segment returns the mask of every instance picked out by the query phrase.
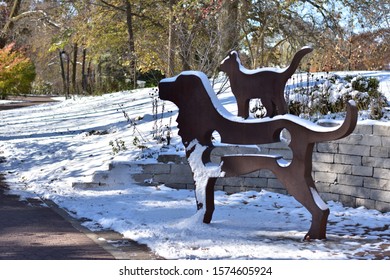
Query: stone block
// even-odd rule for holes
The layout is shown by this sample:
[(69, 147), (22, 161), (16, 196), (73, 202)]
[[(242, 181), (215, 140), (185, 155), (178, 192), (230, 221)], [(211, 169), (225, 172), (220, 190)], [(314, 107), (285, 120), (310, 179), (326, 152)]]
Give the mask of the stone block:
[(370, 148), (370, 156), (374, 157), (385, 158), (389, 158), (390, 152), (390, 147), (374, 146)]
[(182, 175), (180, 176), (168, 174), (155, 174), (153, 177), (153, 182), (155, 182), (167, 184), (173, 183), (184, 184), (194, 184), (194, 182), (192, 176), (193, 175)]
[(312, 170), (315, 172), (325, 172), (329, 171), (330, 165), (332, 164), (320, 162), (313, 162), (312, 165)]
[(243, 187), (244, 185), (244, 179), (240, 177), (222, 177), (217, 179), (218, 183), (219, 184), (225, 186)]
[(390, 169), (390, 158), (386, 158), (370, 157), (362, 157), (362, 164), (365, 166), (379, 167), (380, 168)]
[(318, 192), (323, 193), (329, 193), (331, 189), (330, 186), (332, 184), (328, 183), (320, 182), (316, 182), (315, 187), (317, 188)]
[(342, 185), (357, 186), (363, 186), (363, 178), (365, 178), (361, 176), (342, 174), (338, 174), (337, 178), (337, 182)]
[(362, 134), (369, 135), (373, 134), (373, 129), (374, 125), (358, 124), (353, 132), (353, 134)]
[(176, 154), (159, 154), (157, 161), (163, 163), (169, 163), (180, 164), (187, 163), (187, 161), (186, 157), (181, 156)]
[(344, 164), (356, 165), (357, 166), (362, 164), (362, 156), (349, 155), (341, 154), (335, 154), (334, 157), (334, 161), (335, 163)]
[(370, 198), (376, 201), (387, 202), (385, 203), (390, 203), (390, 191), (385, 191), (373, 189), (371, 189)]
[(337, 140), (337, 143), (356, 145), (376, 146), (380, 146), (382, 143), (382, 137), (380, 136), (369, 134), (352, 134), (347, 137)]
[(382, 212), (389, 212), (390, 210), (390, 203), (382, 202), (380, 201), (376, 201), (375, 204), (375, 209)]
[(385, 147), (390, 147), (390, 136), (382, 136), (382, 146)]
[(317, 152), (324, 153), (336, 153), (338, 152), (339, 144), (335, 142), (324, 142), (322, 143), (317, 143), (315, 148)]
[(374, 172), (373, 177), (375, 178), (386, 179), (390, 179), (389, 169), (381, 168), (374, 168)]
[(284, 185), (277, 179), (268, 179), (268, 183), (267, 184), (268, 188), (277, 189), (285, 189)]
[(370, 156), (370, 146), (359, 145), (343, 144), (339, 144), (339, 153), (342, 154), (355, 155), (366, 156)]
[(361, 139), (362, 141), (363, 135), (361, 134), (351, 134), (348, 136), (337, 140), (337, 143), (348, 144), (352, 144), (357, 145), (355, 144), (360, 144)]
[(265, 178), (260, 178), (246, 177), (241, 179), (245, 180), (244, 181), (244, 186), (251, 187), (260, 187), (258, 188), (266, 187), (267, 185), (267, 179)]
[(168, 174), (170, 173), (171, 165), (169, 164), (144, 164), (143, 166), (142, 164), (143, 171), (144, 173), (157, 174)]
[(324, 172), (315, 172), (314, 175), (314, 179), (316, 182), (331, 183), (329, 184), (336, 182), (337, 180), (337, 175), (336, 173)]
[(373, 167), (362, 166), (358, 166), (354, 165), (352, 167), (352, 175), (364, 176), (368, 177), (372, 177), (373, 173)]
[(351, 165), (339, 164), (330, 164), (330, 170), (328, 171), (335, 173), (348, 174), (352, 174), (352, 167)]
[(373, 134), (381, 136), (389, 136), (390, 134), (390, 126), (388, 125), (383, 125), (377, 124), (373, 126)]
[(374, 200), (369, 199), (365, 198), (356, 198), (356, 206), (358, 207), (362, 206), (368, 209), (375, 209), (376, 205), (374, 204), (376, 204)]
[(186, 164), (175, 164), (171, 165), (171, 172), (169, 172), (173, 175), (181, 175), (192, 176), (192, 172), (190, 166)]
[(140, 184), (149, 184), (153, 182), (153, 175), (151, 174), (146, 173), (143, 173), (139, 174), (132, 174), (132, 179), (136, 182)]
[(350, 165), (341, 164), (337, 164), (323, 163), (313, 162), (313, 171), (326, 172), (337, 173), (348, 174), (352, 174), (352, 166)]
[(170, 184), (165, 184), (166, 186), (176, 189), (193, 189), (194, 187), (195, 186), (189, 187), (191, 186), (187, 184), (177, 183), (168, 183)]
[(339, 194), (329, 193), (323, 192), (325, 193), (320, 193), (321, 198), (325, 201), (339, 201), (340, 197), (339, 199), (340, 195)]
[(374, 135), (368, 134), (353, 134), (349, 136), (336, 141), (339, 143), (355, 145), (375, 146), (380, 146), (382, 142), (382, 140), (381, 136)]
[(312, 157), (313, 163), (316, 162), (329, 163), (333, 163), (334, 161), (334, 157), (335, 155), (331, 153), (325, 153), (313, 152), (313, 156)]
[(340, 194), (339, 197), (338, 201), (342, 203), (344, 206), (355, 207), (356, 207), (356, 198), (352, 196), (344, 195)]
[(386, 179), (382, 179), (369, 177), (365, 177), (363, 181), (364, 183), (364, 187), (367, 188), (383, 190), (387, 190), (390, 191), (390, 180)]
[(336, 193), (342, 195), (351, 196), (357, 198), (357, 197), (362, 198), (366, 198), (370, 197), (370, 189), (366, 189), (363, 187), (359, 187), (348, 185), (339, 184), (335, 185), (331, 185), (330, 190), (331, 188), (331, 193)]
[(360, 143), (362, 145), (374, 146), (378, 146), (382, 145), (382, 137), (374, 134), (375, 135), (363, 135), (363, 137)]

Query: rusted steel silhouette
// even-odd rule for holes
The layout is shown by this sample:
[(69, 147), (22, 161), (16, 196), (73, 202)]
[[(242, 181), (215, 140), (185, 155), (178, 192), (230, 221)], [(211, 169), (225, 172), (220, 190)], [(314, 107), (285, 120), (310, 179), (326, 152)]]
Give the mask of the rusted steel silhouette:
[(237, 102), (238, 110), (238, 115), (244, 118), (248, 118), (249, 114), (249, 103), (251, 99), (260, 98), (262, 103), (266, 109), (266, 116), (273, 117), (273, 116), (287, 113), (287, 105), (284, 96), (284, 92), (285, 86), (288, 80), (294, 73), (298, 67), (300, 62), (304, 56), (312, 51), (312, 49), (308, 47), (304, 47), (295, 54), (290, 65), (284, 69), (267, 68), (252, 70), (246, 69), (240, 62), (239, 55), (236, 51), (232, 51), (228, 56), (221, 64), (219, 68), (222, 71), (226, 73), (229, 78), (231, 88)]
[[(288, 114), (259, 120), (239, 120), (227, 112), (220, 103), (211, 87), (210, 83), (205, 75), (201, 72), (187, 71), (175, 77), (162, 80), (159, 84), (159, 95), (161, 99), (170, 101), (176, 104), (179, 109), (177, 121), (180, 135), (186, 148), (195, 140), (201, 145), (207, 147), (202, 156), (203, 165), (211, 162), (210, 153), (214, 147), (212, 141), (212, 132), (217, 131), (220, 135), (222, 143), (237, 144), (264, 144), (280, 142), (280, 134), (285, 129), (289, 131), (291, 138), (289, 145), (293, 156), (291, 162), (285, 162), (281, 156), (265, 155), (230, 155), (222, 157), (222, 170), (225, 176), (237, 176), (245, 174), (261, 169), (270, 169), (282, 183), (290, 194), (306, 208), (312, 215), (311, 226), (304, 239), (325, 239), (327, 222), (329, 211), (327, 206), (318, 195), (312, 175), (312, 155), (314, 143), (339, 139), (348, 135), (354, 130), (357, 120), (357, 109), (353, 101), (347, 103), (347, 113), (344, 121), (337, 129), (324, 128)], [(217, 178), (209, 178), (206, 187), (205, 205), (198, 204), (198, 209), (205, 207), (204, 223), (210, 223), (214, 210), (214, 186)], [(191, 156), (192, 150), (187, 150), (187, 157)]]

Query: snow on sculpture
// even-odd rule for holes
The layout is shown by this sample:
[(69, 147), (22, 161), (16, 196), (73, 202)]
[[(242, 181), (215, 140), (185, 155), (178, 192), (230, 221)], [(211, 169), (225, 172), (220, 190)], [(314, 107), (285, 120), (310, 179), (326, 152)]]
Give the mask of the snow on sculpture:
[[(159, 95), (161, 99), (170, 101), (176, 104), (179, 109), (177, 121), (179, 133), (186, 148), (186, 154), (193, 172), (196, 190), (197, 209), (204, 212), (203, 223), (211, 223), (214, 207), (214, 186), (218, 177), (225, 176), (237, 176), (249, 173), (261, 169), (268, 169), (272, 171), (285, 187), (289, 193), (307, 209), (312, 215), (311, 226), (304, 239), (326, 239), (326, 228), (329, 210), (318, 194), (312, 175), (312, 151), (315, 143), (339, 139), (348, 135), (354, 130), (357, 120), (357, 108), (353, 101), (347, 102), (347, 112), (344, 122), (337, 128), (325, 128), (293, 115), (287, 114), (255, 120), (248, 120), (231, 115), (221, 104), (217, 98), (205, 74), (197, 71), (186, 71), (175, 77), (161, 80), (159, 84)], [(211, 165), (210, 154), (214, 147), (212, 143), (212, 134), (215, 130), (219, 133), (222, 143), (248, 145), (281, 142), (281, 131), (287, 131), (292, 136), (288, 144), (292, 152), (293, 158), (289, 163), (279, 155), (247, 154), (237, 154), (222, 156), (220, 166)], [(245, 83), (245, 79), (240, 82)]]
[(203, 163), (202, 158), (204, 151), (209, 147), (200, 145), (198, 141), (195, 138), (188, 146), (186, 149), (190, 153), (188, 157), (188, 162), (193, 173), (193, 178), (196, 185), (195, 193), (196, 197), (197, 205), (197, 209), (204, 212), (203, 215), (205, 217), (212, 215), (212, 211), (210, 214), (210, 210), (203, 206), (207, 204), (206, 200), (207, 196), (208, 186), (210, 183), (210, 178), (214, 178), (223, 177), (223, 172), (221, 172), (221, 165), (214, 164), (210, 162), (206, 164)]

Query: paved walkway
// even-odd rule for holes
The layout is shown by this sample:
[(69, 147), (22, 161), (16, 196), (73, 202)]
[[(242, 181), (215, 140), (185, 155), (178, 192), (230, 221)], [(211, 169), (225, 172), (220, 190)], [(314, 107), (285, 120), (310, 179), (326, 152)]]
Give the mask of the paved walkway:
[(56, 206), (53, 202), (31, 199), (24, 201), (20, 201), (18, 196), (7, 195), (7, 189), (0, 174), (0, 260), (81, 260), (85, 259), (92, 260), (126, 259), (158, 259), (150, 251), (147, 247), (130, 240), (122, 238), (120, 234), (111, 231), (99, 232), (92, 232), (81, 226), (80, 221), (71, 217), (64, 211)]
[[(113, 259), (131, 259), (135, 260), (158, 259), (160, 258), (153, 254), (147, 246), (139, 244), (131, 240), (123, 238), (121, 234), (111, 231), (92, 232), (81, 225), (81, 221), (74, 219), (52, 202), (32, 199), (25, 201), (20, 201), (19, 197), (7, 194), (8, 190), (2, 174), (0, 174), (0, 260), (79, 260), (86, 259), (90, 260)], [(49, 97), (43, 96), (9, 97), (13, 102), (0, 105), (0, 110), (6, 110), (35, 105), (54, 101)]]
[(4, 103), (0, 103), (0, 110), (8, 110), (26, 107), (51, 102), (56, 102), (49, 96), (9, 96), (7, 100), (10, 102)]

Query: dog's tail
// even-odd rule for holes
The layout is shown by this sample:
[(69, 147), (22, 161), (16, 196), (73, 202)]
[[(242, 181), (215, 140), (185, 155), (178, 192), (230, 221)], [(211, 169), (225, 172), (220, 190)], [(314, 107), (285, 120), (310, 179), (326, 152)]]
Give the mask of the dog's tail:
[(299, 65), (303, 57), (307, 54), (313, 51), (314, 50), (310, 47), (304, 47), (298, 51), (294, 56), (291, 63), (284, 72), (283, 72), (286, 78), (287, 79), (291, 77), (295, 72)]
[(317, 142), (330, 141), (340, 139), (345, 137), (352, 133), (356, 126), (358, 117), (358, 110), (354, 101), (350, 101), (348, 102), (347, 103), (347, 109), (346, 116), (343, 122), (337, 129), (325, 132), (318, 132), (314, 134), (312, 134), (310, 138), (311, 142)]

